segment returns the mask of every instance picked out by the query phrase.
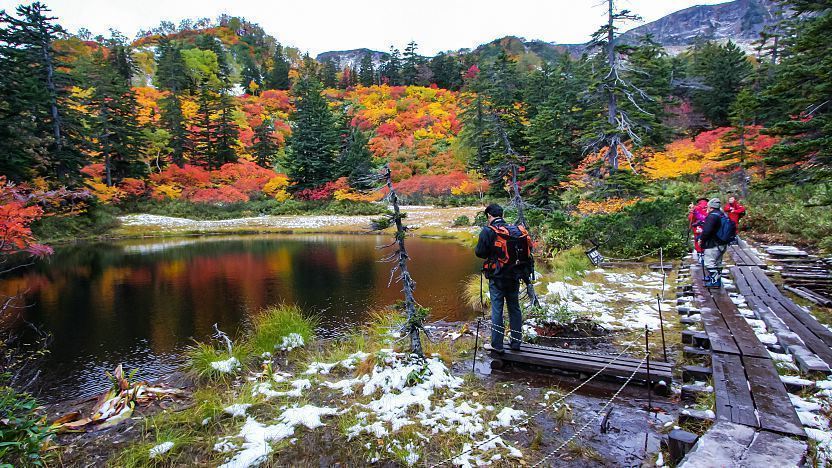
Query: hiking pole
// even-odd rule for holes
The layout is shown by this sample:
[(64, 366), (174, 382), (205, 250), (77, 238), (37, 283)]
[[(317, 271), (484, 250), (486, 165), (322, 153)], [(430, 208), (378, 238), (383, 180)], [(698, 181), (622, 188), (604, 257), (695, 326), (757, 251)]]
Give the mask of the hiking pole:
[(661, 306), (661, 299), (659, 294), (656, 295), (657, 301), (659, 318), (660, 320), (660, 324), (662, 343), (664, 361), (669, 363), (668, 359), (665, 341), (665, 337), (663, 323), (663, 318)]
[(478, 342), (479, 332), (480, 330), (481, 318), (477, 318), (477, 325), (475, 337), (475, 343), (473, 351), (473, 353), (472, 374), (475, 374), (475, 369), (477, 356)]
[(650, 363), (649, 340), (649, 330), (647, 325), (645, 325), (645, 344), (646, 360), (647, 382), (647, 387), (648, 408), (647, 406), (648, 416), (651, 411), (652, 405), (652, 395), (651, 382)]

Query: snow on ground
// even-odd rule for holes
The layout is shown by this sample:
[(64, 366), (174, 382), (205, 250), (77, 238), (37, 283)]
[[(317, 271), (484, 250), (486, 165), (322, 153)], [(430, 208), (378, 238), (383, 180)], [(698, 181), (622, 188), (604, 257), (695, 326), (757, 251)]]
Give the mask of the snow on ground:
[[(460, 466), (479, 466), (508, 457), (521, 458), (522, 454), (501, 437), (500, 430), (521, 431), (527, 417), (526, 412), (509, 407), (497, 408), (468, 400), (460, 390), (463, 381), (452, 373), (436, 356), (421, 362), (388, 349), (376, 353), (376, 364), (370, 373), (357, 376), (351, 374), (358, 362), (369, 356), (365, 353), (356, 353), (343, 360), (330, 363), (312, 362), (304, 373), (313, 380), (297, 379), (288, 383), (292, 390), (275, 391), (273, 375), (256, 374), (258, 379), (265, 379), (253, 384), (252, 397), (268, 400), (279, 398), (300, 398), (311, 388), (330, 389), (341, 395), (357, 395), (357, 400), (351, 404), (341, 400), (340, 407), (305, 405), (283, 406), (281, 415), (272, 423), (263, 423), (250, 416), (238, 434), (219, 438), (214, 447), (215, 451), (233, 454), (222, 467), (233, 468), (256, 466), (268, 460), (272, 443), (292, 437), (298, 425), (313, 430), (323, 426), (322, 417), (354, 413), (354, 424), (346, 429), (349, 439), (368, 437), (385, 441), (366, 445), (369, 452), (368, 464), (389, 454), (410, 467), (421, 459), (420, 444), (429, 443), (433, 435), (450, 434), (467, 437), (472, 451), (455, 459), (453, 463)], [(244, 416), (249, 405), (237, 403), (225, 408), (225, 412), (235, 416)], [(415, 428), (418, 439), (398, 440), (395, 435), (405, 427)], [(326, 380), (337, 369), (345, 369), (348, 375), (340, 380)], [(280, 380), (286, 380), (285, 375), (279, 374)]]
[[(588, 317), (611, 329), (643, 329), (645, 325), (652, 329), (658, 329), (660, 325), (656, 295), (662, 293), (662, 272), (639, 273), (629, 272), (620, 273), (597, 268), (591, 272), (603, 276), (604, 282), (555, 281), (546, 284), (546, 294), (542, 296), (541, 301), (550, 316), (542, 321), (556, 321), (558, 307), (565, 307), (569, 313)], [(666, 301), (662, 306), (663, 312), (670, 309)]]
[(166, 453), (174, 447), (174, 442), (168, 441), (159, 444), (153, 447), (149, 451), (149, 457), (152, 459), (160, 456)]
[(145, 214), (136, 214), (119, 217), (123, 226), (147, 226), (167, 229), (195, 231), (218, 231), (239, 228), (267, 228), (308, 229), (335, 226), (348, 226), (369, 225), (373, 216), (335, 216), (331, 215), (313, 216), (265, 216), (220, 220), (206, 220), (202, 221), (173, 217)]
[(224, 373), (230, 373), (235, 371), (240, 368), (241, 364), (237, 358), (233, 356), (225, 360), (210, 362), (211, 367), (219, 372)]

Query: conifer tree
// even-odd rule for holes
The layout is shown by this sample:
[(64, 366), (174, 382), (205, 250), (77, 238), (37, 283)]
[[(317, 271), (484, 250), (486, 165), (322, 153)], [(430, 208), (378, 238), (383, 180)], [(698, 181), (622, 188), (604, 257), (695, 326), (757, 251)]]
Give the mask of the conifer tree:
[(186, 150), (188, 146), (188, 133), (185, 120), (181, 106), (181, 97), (188, 84), (188, 79), (186, 66), (181, 54), (181, 46), (177, 43), (164, 38), (159, 44), (157, 54), (157, 69), (155, 77), (157, 87), (168, 92), (167, 96), (160, 100), (160, 107), (162, 112), (161, 123), (170, 136), (169, 145), (172, 155), (172, 162), (180, 167), (184, 165)]
[[(583, 153), (580, 143), (582, 131), (589, 124), (586, 106), (582, 97), (590, 80), (583, 64), (574, 62), (568, 55), (564, 54), (554, 67), (546, 66), (533, 74), (529, 81), (526, 101), (529, 105), (529, 125), (524, 129), (528, 143), (528, 160), (524, 178), (532, 182), (527, 185), (529, 200), (538, 206), (544, 207), (557, 202), (556, 190), (574, 166), (582, 159)], [(536, 95), (537, 99), (529, 99)]]
[[(70, 77), (62, 55), (53, 48), (53, 41), (66, 33), (54, 21), (45, 5), (38, 2), (17, 7), (16, 15), (0, 12), (0, 96), (0, 145), (2, 173), (21, 180), (35, 175), (52, 176), (62, 183), (72, 183), (78, 179), (79, 170), (85, 161), (80, 149), (82, 140), (76, 116), (69, 104)], [(38, 168), (33, 174), (32, 167)]]
[(417, 53), (418, 46), (415, 41), (411, 41), (406, 47), (404, 51), (402, 64), (401, 75), (402, 84), (407, 85), (411, 85), (422, 84), (417, 82), (419, 75), (419, 68), (422, 63), (422, 59)]
[(87, 116), (88, 128), (93, 132), (87, 144), (99, 156), (104, 165), (105, 184), (112, 186), (127, 177), (140, 178), (146, 174), (146, 166), (141, 160), (143, 141), (143, 135), (136, 119), (137, 105), (135, 95), (130, 85), (132, 66), (129, 61), (129, 49), (116, 37), (109, 41), (108, 53), (106, 57), (103, 49), (96, 50), (89, 59), (83, 59), (76, 65), (77, 83), (92, 90), (88, 104), (91, 113)]
[(722, 158), (731, 160), (736, 159), (736, 163), (732, 165), (737, 168), (742, 198), (748, 197), (748, 184), (750, 180), (746, 170), (752, 165), (749, 159), (749, 138), (747, 128), (755, 123), (758, 105), (754, 94), (750, 88), (744, 88), (739, 93), (729, 109), (730, 122), (733, 127), (731, 131), (726, 134), (725, 140), (733, 143), (724, 148)]
[(284, 54), (282, 45), (278, 44), (275, 47), (275, 52), (273, 56), (273, 64), (266, 77), (265, 86), (267, 89), (288, 90), (290, 87), (289, 73), (290, 69), (290, 63), (288, 59)]
[(226, 93), (221, 93), (219, 98), (216, 131), (215, 167), (218, 168), (225, 164), (237, 161), (237, 154), (236, 150), (238, 138), (238, 132), (237, 127), (233, 119), (233, 114), (235, 110), (235, 103), (233, 98)]
[(262, 74), (252, 55), (246, 51), (241, 54), (242, 69), (241, 74), (241, 84), (248, 94), (257, 95), (263, 84)]
[(252, 149), (256, 159), (257, 164), (266, 168), (272, 168), (274, 164), (279, 148), (273, 136), (274, 129), (273, 120), (269, 117), (264, 117), (261, 123), (254, 128), (254, 132)]
[(372, 86), (375, 82), (375, 72), (371, 53), (366, 53), (362, 58), (359, 67), (359, 83), (364, 86)]
[(332, 59), (325, 59), (322, 65), (321, 72), (321, 76), (320, 80), (325, 88), (333, 88), (337, 87), (338, 83), (337, 72), (337, 67)]
[(380, 81), (383, 85), (385, 83), (391, 86), (396, 86), (401, 85), (401, 55), (398, 49), (391, 46), (390, 48), (390, 52), (382, 66), (380, 72)]
[(286, 169), (295, 190), (311, 188), (333, 180), (336, 173), (334, 165), (340, 146), (340, 137), (335, 118), (323, 94), (323, 86), (313, 73), (308, 73), (298, 78), (292, 90), (296, 110), (291, 115), (292, 133), (287, 142)]
[(767, 164), (781, 168), (781, 175), (801, 181), (828, 181), (832, 176), (832, 87), (832, 43), (829, 39), (829, 32), (832, 28), (832, 3), (828, 0), (793, 0), (787, 3), (794, 12), (793, 19), (784, 25), (782, 61), (775, 75), (774, 83), (764, 94), (786, 103), (772, 128), (773, 133), (783, 139), (768, 151)]
[(460, 61), (454, 57), (442, 52), (441, 52), (430, 60), (429, 66), (433, 74), (433, 78), (438, 87), (451, 90), (459, 90), (462, 85), (462, 73), (463, 69)]
[(691, 55), (691, 74), (700, 78), (705, 87), (693, 93), (693, 102), (697, 109), (704, 114), (707, 119), (717, 126), (724, 126), (729, 124), (729, 108), (751, 74), (752, 67), (745, 54), (737, 45), (729, 41), (724, 46), (709, 41), (695, 46)]
[(369, 136), (364, 132), (355, 127), (350, 126), (348, 130), (345, 146), (339, 165), (343, 176), (347, 176), (351, 187), (361, 190), (367, 190), (373, 187), (373, 181), (371, 175), (378, 171), (374, 164), (372, 152), (368, 148)]

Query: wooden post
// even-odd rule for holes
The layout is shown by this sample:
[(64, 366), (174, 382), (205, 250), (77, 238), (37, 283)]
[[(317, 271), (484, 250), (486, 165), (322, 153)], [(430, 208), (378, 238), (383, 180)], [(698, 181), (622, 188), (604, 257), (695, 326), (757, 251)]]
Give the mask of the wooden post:
[[(661, 297), (657, 294), (657, 300), (658, 312), (660, 321), (660, 325), (662, 344), (664, 361), (668, 363), (667, 351), (666, 347), (664, 330), (663, 323), (663, 317), (661, 307)], [(649, 369), (649, 363), (648, 366)]]
[(473, 353), (472, 374), (476, 374), (475, 370), (477, 354), (478, 344), (478, 340), (481, 322), (481, 318), (477, 318), (477, 325), (475, 337), (475, 343)]
[(650, 369), (650, 363), (649, 340), (649, 330), (646, 324), (645, 327), (645, 347), (646, 359), (647, 381), (647, 395), (648, 403), (647, 410), (649, 415), (652, 409), (652, 395)]

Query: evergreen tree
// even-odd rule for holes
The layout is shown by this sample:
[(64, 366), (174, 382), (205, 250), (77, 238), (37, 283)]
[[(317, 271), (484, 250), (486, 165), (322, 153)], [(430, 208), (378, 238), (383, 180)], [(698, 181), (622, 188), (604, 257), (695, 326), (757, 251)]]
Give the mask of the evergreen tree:
[(157, 54), (157, 69), (155, 77), (157, 88), (170, 92), (167, 96), (160, 100), (161, 118), (162, 125), (170, 137), (169, 145), (172, 156), (172, 162), (180, 167), (184, 165), (186, 150), (188, 146), (188, 133), (185, 120), (181, 106), (181, 97), (188, 84), (187, 68), (181, 54), (181, 46), (177, 43), (164, 39), (159, 44)]
[(325, 88), (333, 88), (337, 87), (338, 83), (337, 72), (337, 66), (332, 59), (325, 59), (322, 65), (321, 74), (320, 80)]
[(691, 55), (691, 74), (699, 77), (704, 85), (704, 89), (695, 91), (693, 95), (693, 102), (697, 109), (704, 114), (707, 119), (717, 126), (724, 126), (729, 124), (729, 108), (752, 71), (752, 66), (741, 49), (730, 41), (723, 46), (712, 42), (706, 42), (695, 47)]
[(375, 171), (375, 167), (372, 154), (368, 146), (369, 140), (369, 136), (364, 132), (355, 127), (350, 127), (348, 131), (345, 147), (339, 165), (342, 171), (342, 175), (348, 177), (350, 186), (359, 190), (369, 190), (374, 186), (375, 182), (371, 176)]
[(266, 77), (265, 84), (266, 88), (269, 89), (288, 90), (290, 87), (289, 73), (290, 69), (290, 63), (288, 59), (283, 53), (283, 47), (278, 43), (275, 48), (275, 52), (273, 58), (273, 64)]
[(367, 53), (362, 57), (359, 68), (359, 83), (364, 86), (372, 86), (375, 82), (375, 72), (371, 53)]
[(53, 41), (66, 33), (48, 14), (50, 10), (38, 2), (17, 7), (15, 16), (0, 11), (0, 94), (0, 168), (0, 172), (15, 179), (22, 180), (35, 175), (52, 176), (62, 183), (72, 183), (77, 180), (84, 158), (80, 148), (83, 140), (77, 118), (69, 103), (71, 82), (63, 56), (53, 48)]
[(751, 89), (745, 88), (738, 93), (736, 99), (729, 109), (730, 121), (733, 129), (725, 135), (725, 140), (733, 143), (724, 148), (723, 158), (737, 161), (732, 166), (737, 168), (741, 191), (743, 198), (748, 197), (748, 184), (750, 180), (747, 171), (753, 161), (748, 161), (749, 151), (749, 140), (747, 128), (755, 123), (758, 106), (757, 101)]
[(226, 93), (221, 93), (218, 104), (218, 114), (216, 129), (215, 167), (218, 168), (225, 164), (237, 161), (237, 154), (236, 150), (239, 133), (233, 118), (233, 114), (235, 110), (235, 103), (233, 98)]
[(397, 86), (402, 84), (401, 75), (401, 56), (399, 50), (391, 45), (390, 52), (382, 66), (380, 72), (380, 81), (383, 85), (385, 83), (391, 86)]
[(582, 158), (583, 154), (580, 142), (583, 129), (589, 124), (587, 110), (582, 96), (587, 88), (589, 79), (585, 66), (572, 60), (568, 55), (564, 54), (554, 67), (545, 66), (530, 77), (526, 96), (537, 96), (533, 99), (527, 98), (530, 122), (525, 131), (528, 142), (528, 153), (529, 159), (526, 166), (525, 178), (532, 182), (527, 185), (529, 192), (529, 200), (540, 206), (547, 206), (557, 201), (556, 192), (560, 184)]
[(340, 146), (340, 137), (336, 121), (323, 94), (323, 86), (313, 73), (308, 73), (297, 80), (292, 91), (296, 108), (289, 118), (292, 124), (292, 133), (287, 142), (287, 153), (286, 169), (295, 190), (311, 188), (333, 180), (336, 173), (334, 165)]
[(254, 132), (252, 150), (255, 156), (257, 164), (266, 168), (273, 168), (274, 164), (279, 148), (274, 137), (274, 127), (273, 122), (270, 117), (264, 117), (261, 123), (254, 128)]
[(459, 90), (463, 84), (462, 79), (462, 73), (463, 69), (462, 64), (456, 57), (441, 52), (430, 60), (429, 66), (433, 74), (434, 81), (438, 87), (451, 90)]
[(768, 152), (767, 163), (782, 169), (781, 174), (800, 180), (827, 181), (832, 177), (832, 88), (832, 43), (829, 39), (829, 32), (832, 28), (832, 3), (828, 0), (794, 0), (787, 3), (794, 12), (793, 20), (784, 25), (782, 59), (774, 78), (774, 84), (763, 93), (767, 98), (780, 100), (785, 103), (772, 128), (774, 134), (783, 139)]
[(423, 85), (422, 83), (418, 83), (419, 73), (419, 69), (422, 63), (422, 58), (417, 53), (418, 46), (415, 41), (411, 41), (406, 47), (404, 51), (401, 72), (401, 76), (402, 84), (407, 85)]
[(241, 84), (249, 95), (257, 95), (263, 84), (262, 76), (261, 72), (252, 55), (247, 52), (242, 52), (241, 57), (242, 68), (241, 75)]
[(141, 159), (144, 138), (136, 118), (137, 105), (135, 95), (130, 85), (129, 72), (132, 68), (127, 47), (115, 38), (109, 41), (108, 57), (105, 57), (103, 49), (96, 50), (89, 59), (82, 58), (75, 71), (78, 75), (78, 81), (82, 86), (93, 90), (87, 104), (92, 113), (87, 117), (92, 136), (88, 143), (94, 153), (99, 154), (104, 165), (106, 185), (111, 186), (127, 177), (140, 178), (146, 174), (146, 166)]
[(651, 35), (646, 35), (640, 39), (639, 43), (634, 47), (626, 49), (630, 69), (628, 74), (631, 84), (643, 93), (638, 96), (637, 106), (628, 100), (620, 104), (633, 115), (638, 115), (639, 123), (644, 130), (640, 135), (643, 144), (650, 146), (663, 146), (671, 141), (671, 129), (664, 123), (669, 116), (665, 110), (672, 93), (673, 63), (662, 45), (655, 41)]

